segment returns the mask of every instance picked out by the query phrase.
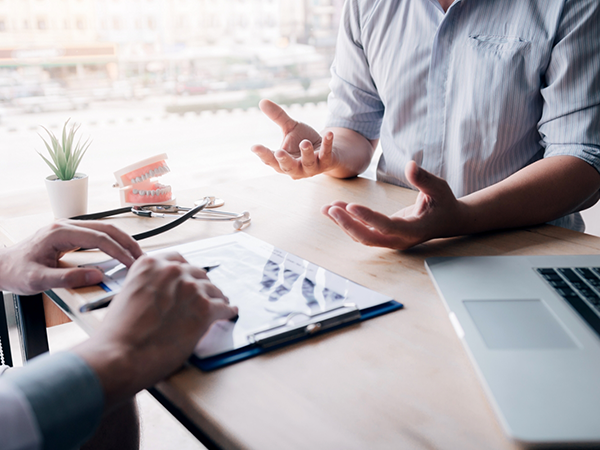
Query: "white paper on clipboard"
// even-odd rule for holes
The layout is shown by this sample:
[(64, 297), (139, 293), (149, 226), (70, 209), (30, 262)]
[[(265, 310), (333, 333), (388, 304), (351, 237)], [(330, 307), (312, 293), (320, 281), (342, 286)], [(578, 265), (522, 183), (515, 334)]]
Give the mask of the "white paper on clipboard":
[[(195, 351), (197, 357), (204, 358), (244, 347), (250, 344), (249, 337), (258, 330), (277, 324), (293, 313), (311, 315), (330, 310), (344, 304), (354, 303), (360, 310), (391, 301), (391, 298), (366, 288), (325, 269), (249, 235), (238, 233), (196, 241), (164, 249), (179, 252), (192, 264), (202, 267), (217, 265), (208, 275), (211, 281), (230, 299), (230, 303), (240, 309), (238, 322), (222, 321), (216, 322), (199, 343)], [(118, 292), (128, 271), (114, 260), (94, 265), (110, 275), (102, 280), (107, 290)]]

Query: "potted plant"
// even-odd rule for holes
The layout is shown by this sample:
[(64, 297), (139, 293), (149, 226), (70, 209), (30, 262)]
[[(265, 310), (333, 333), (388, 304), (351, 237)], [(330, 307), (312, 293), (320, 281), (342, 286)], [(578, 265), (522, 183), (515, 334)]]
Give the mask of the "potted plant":
[(88, 175), (77, 172), (80, 163), (91, 143), (89, 138), (83, 144), (79, 138), (75, 144), (75, 136), (81, 125), (73, 124), (67, 129), (70, 118), (63, 127), (60, 141), (51, 131), (43, 127), (49, 137), (48, 141), (40, 135), (49, 154), (49, 159), (38, 152), (54, 173), (46, 178), (46, 186), (55, 218), (67, 218), (87, 213), (88, 185)]

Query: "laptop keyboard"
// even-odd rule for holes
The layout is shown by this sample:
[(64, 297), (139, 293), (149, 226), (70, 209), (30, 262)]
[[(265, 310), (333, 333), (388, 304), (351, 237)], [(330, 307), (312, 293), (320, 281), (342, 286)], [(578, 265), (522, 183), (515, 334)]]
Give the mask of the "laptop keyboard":
[(600, 267), (578, 268), (537, 268), (536, 270), (549, 285), (574, 308), (577, 313), (589, 324), (600, 338)]

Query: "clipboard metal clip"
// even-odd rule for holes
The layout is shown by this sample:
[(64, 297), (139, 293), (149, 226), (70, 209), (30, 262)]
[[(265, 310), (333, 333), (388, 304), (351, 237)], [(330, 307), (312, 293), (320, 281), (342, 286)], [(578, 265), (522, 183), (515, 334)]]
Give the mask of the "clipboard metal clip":
[[(344, 324), (360, 320), (362, 314), (355, 303), (349, 303), (321, 312), (314, 314), (295, 313), (291, 314), (285, 318), (285, 323), (257, 331), (248, 335), (248, 340), (251, 344), (255, 344), (263, 348), (271, 347), (282, 344)], [(300, 316), (308, 317), (308, 320), (298, 324), (290, 323), (296, 318)]]

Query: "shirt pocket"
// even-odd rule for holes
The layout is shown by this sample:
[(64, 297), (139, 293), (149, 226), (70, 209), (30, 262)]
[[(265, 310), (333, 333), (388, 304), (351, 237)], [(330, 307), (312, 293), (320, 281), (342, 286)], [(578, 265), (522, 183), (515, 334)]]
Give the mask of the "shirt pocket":
[(509, 59), (524, 55), (529, 51), (531, 44), (530, 42), (519, 37), (484, 35), (469, 35), (468, 40), (469, 46), (475, 51), (484, 53), (488, 55), (503, 59), (507, 58)]
[(537, 53), (533, 43), (519, 37), (476, 34), (471, 34), (455, 48), (449, 95), (453, 101), (454, 117), (459, 121), (460, 139), (470, 141), (477, 152), (482, 152), (482, 157), (488, 157), (497, 150), (511, 148), (535, 129), (540, 113), (540, 77), (538, 71)]

